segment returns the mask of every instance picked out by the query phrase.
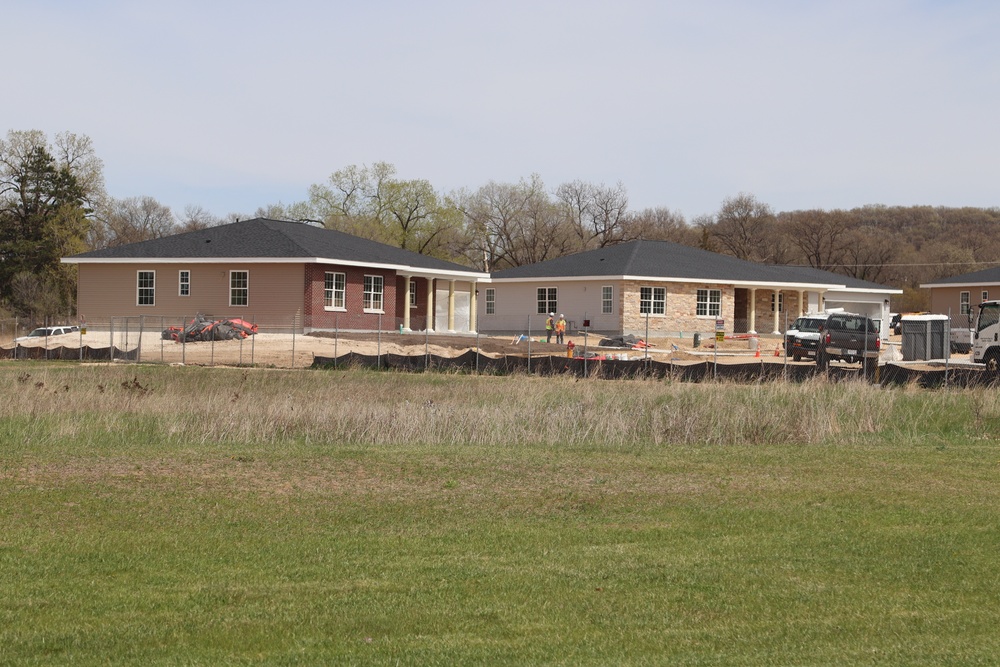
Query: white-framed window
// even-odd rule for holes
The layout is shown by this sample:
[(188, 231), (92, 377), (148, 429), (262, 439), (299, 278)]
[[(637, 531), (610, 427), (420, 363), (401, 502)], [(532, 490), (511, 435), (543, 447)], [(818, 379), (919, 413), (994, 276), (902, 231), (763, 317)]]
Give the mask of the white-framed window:
[(778, 312), (784, 312), (783, 296), (783, 292), (778, 292), (776, 296), (773, 292), (771, 295), (771, 312), (775, 311), (775, 298), (777, 295), (777, 302)]
[(984, 290), (981, 294), (981, 302), (985, 302), (985, 301), (989, 300), (989, 295), (988, 291)]
[(613, 286), (602, 286), (602, 303), (601, 310), (602, 314), (609, 314), (613, 313), (613, 292), (614, 294)]
[(960, 294), (960, 314), (964, 315), (968, 315), (970, 312), (970, 296), (971, 296), (969, 291), (961, 291)]
[(137, 305), (142, 306), (151, 306), (155, 305), (155, 271), (145, 271), (141, 270), (137, 272)]
[(542, 287), (537, 289), (537, 314), (546, 314), (558, 311), (557, 302), (557, 287)]
[(179, 273), (178, 285), (179, 287), (178, 294), (183, 297), (190, 296), (191, 279), (190, 270), (180, 270)]
[(249, 275), (248, 271), (242, 271), (232, 270), (230, 273), (230, 297), (229, 306), (249, 306)]
[(666, 287), (640, 287), (640, 314), (661, 315), (665, 315)]
[(718, 317), (721, 313), (721, 290), (711, 289), (697, 289), (696, 316)]
[(416, 308), (418, 304), (417, 303), (417, 284), (416, 280), (409, 280), (409, 308)]
[(325, 272), (324, 285), (324, 308), (327, 310), (346, 310), (345, 304), (346, 286), (346, 274), (337, 272)]
[(384, 280), (382, 276), (374, 275), (364, 275), (363, 309), (367, 312), (383, 312)]
[(489, 315), (495, 314), (496, 297), (495, 288), (486, 288), (485, 293), (485, 313)]

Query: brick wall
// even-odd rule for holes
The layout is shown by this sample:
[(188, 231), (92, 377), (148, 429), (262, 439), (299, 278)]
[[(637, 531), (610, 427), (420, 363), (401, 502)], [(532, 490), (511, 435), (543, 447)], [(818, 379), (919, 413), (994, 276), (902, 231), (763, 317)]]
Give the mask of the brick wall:
[[(305, 299), (303, 325), (306, 329), (376, 330), (379, 325), (379, 313), (363, 313), (364, 275), (377, 275), (383, 277), (383, 300), (382, 329), (387, 331), (397, 328), (398, 282), (394, 271), (389, 270), (314, 264), (305, 266)], [(345, 273), (345, 311), (331, 311), (324, 307), (325, 272)]]

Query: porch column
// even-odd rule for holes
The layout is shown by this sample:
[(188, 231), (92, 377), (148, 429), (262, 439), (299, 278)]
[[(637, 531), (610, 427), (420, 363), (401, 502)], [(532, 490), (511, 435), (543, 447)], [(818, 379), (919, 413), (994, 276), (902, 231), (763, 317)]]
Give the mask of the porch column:
[(799, 290), (799, 317), (806, 315), (807, 311), (805, 300), (805, 294), (806, 294), (804, 290)]
[(774, 290), (773, 332), (773, 334), (780, 334), (781, 332), (779, 326), (779, 319), (781, 300), (781, 294), (780, 290)]
[(425, 327), (428, 332), (434, 332), (434, 317), (435, 313), (434, 306), (434, 295), (435, 291), (433, 278), (427, 278), (427, 306), (426, 325)]
[(455, 280), (449, 280), (448, 307), (448, 331), (453, 333), (455, 329), (455, 284)]
[(755, 325), (756, 299), (756, 288), (749, 288), (749, 328), (748, 333), (752, 334), (756, 334)]
[(411, 331), (410, 311), (411, 295), (411, 276), (407, 275), (402, 275), (405, 285), (403, 311), (403, 330), (407, 332)]
[(469, 327), (470, 333), (475, 333), (477, 329), (477, 299), (478, 283), (474, 281), (471, 283), (470, 294), (470, 306)]

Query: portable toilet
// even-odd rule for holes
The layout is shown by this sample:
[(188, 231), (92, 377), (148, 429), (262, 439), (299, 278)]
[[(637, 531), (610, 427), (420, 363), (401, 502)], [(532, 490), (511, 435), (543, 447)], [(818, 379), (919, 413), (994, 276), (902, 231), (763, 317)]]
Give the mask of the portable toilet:
[(948, 315), (915, 315), (902, 317), (900, 322), (902, 339), (901, 344), (903, 360), (908, 361), (943, 359), (950, 357), (950, 329)]

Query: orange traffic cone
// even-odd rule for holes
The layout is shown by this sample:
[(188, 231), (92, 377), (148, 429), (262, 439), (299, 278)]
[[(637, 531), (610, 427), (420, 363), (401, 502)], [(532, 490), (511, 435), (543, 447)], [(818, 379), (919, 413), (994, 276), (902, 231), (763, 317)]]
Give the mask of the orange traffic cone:
[(781, 356), (780, 349), (781, 348), (780, 344), (777, 344), (775, 349), (774, 354), (775, 357), (779, 357)]
[(759, 358), (761, 357), (759, 344), (758, 345), (755, 352), (755, 358)]

